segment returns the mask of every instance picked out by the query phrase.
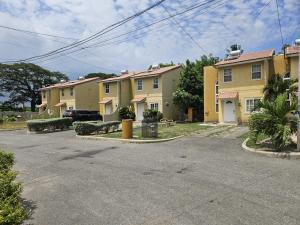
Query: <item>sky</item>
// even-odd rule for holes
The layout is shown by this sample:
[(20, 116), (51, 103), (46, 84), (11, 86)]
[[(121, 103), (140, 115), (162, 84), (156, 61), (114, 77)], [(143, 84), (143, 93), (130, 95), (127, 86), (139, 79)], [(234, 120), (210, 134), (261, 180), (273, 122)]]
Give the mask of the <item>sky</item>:
[[(72, 79), (76, 79), (80, 76), (94, 72), (118, 73), (122, 70), (136, 71), (145, 70), (152, 64), (172, 62), (181, 64), (188, 59), (192, 60), (199, 59), (201, 55), (208, 54), (218, 57), (223, 58), (230, 45), (237, 43), (241, 45), (245, 53), (249, 52), (275, 48), (276, 52), (280, 51), (282, 43), (277, 14), (276, 0), (166, 0), (163, 4), (147, 12), (141, 16), (98, 38), (82, 46), (88, 48), (43, 60), (31, 61), (50, 70), (63, 72)], [(0, 63), (9, 60), (18, 60), (46, 53), (87, 37), (94, 34), (104, 28), (146, 8), (159, 0), (0, 0), (0, 59)], [(296, 38), (300, 38), (300, 0), (278, 0), (279, 14), (282, 30), (283, 42), (291, 44)], [(147, 25), (202, 3), (207, 3), (201, 7), (138, 31), (133, 30)], [(1, 26), (6, 26), (25, 30), (53, 35), (61, 37), (52, 37), (21, 32), (3, 28)], [(117, 35), (124, 35), (116, 39)]]

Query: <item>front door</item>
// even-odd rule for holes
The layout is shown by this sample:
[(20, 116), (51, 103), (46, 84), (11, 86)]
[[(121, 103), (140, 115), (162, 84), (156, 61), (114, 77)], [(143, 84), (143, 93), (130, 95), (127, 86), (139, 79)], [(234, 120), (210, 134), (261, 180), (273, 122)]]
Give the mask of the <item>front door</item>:
[(105, 104), (105, 114), (107, 115), (112, 113), (112, 104)]
[(224, 103), (224, 122), (236, 122), (235, 109), (235, 102), (232, 100), (225, 100)]
[(143, 103), (138, 103), (137, 106), (137, 119), (138, 121), (142, 121), (143, 119), (143, 115), (145, 108), (145, 104)]

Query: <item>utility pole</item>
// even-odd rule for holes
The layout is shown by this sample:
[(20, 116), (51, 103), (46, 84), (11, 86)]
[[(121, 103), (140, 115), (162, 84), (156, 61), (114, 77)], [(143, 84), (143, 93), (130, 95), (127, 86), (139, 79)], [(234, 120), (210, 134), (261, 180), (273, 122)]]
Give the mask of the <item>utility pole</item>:
[(297, 140), (297, 151), (300, 152), (300, 112), (299, 114), (300, 108), (300, 89), (299, 85), (300, 79), (300, 39), (296, 39), (295, 41), (295, 45), (298, 49), (298, 101), (297, 105), (298, 119)]

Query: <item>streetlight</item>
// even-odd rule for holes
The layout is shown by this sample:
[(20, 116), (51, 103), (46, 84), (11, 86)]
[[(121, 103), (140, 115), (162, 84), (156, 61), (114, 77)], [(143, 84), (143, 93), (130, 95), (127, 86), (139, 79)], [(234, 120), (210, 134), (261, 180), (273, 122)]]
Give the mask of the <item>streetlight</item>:
[(300, 39), (296, 39), (295, 41), (295, 45), (298, 49), (298, 102), (297, 106), (298, 116), (297, 139), (297, 151), (300, 151), (300, 116), (299, 112), (300, 108), (300, 95), (299, 90), (300, 92), (299, 88), (300, 89), (299, 85), (300, 79)]

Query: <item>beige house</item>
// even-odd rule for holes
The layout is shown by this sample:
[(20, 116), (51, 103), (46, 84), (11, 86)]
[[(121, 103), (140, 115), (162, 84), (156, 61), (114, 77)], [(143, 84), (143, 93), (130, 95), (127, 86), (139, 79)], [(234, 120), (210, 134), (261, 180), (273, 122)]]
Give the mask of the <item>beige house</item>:
[[(287, 64), (287, 71), (291, 74), (287, 74), (288, 77), (289, 75), (291, 79), (296, 79), (298, 78), (298, 74), (299, 58), (299, 49), (300, 47), (294, 46), (290, 46), (292, 47), (287, 47), (286, 52), (286, 57), (288, 61)], [(286, 77), (287, 79), (289, 78), (287, 77)]]
[(180, 115), (178, 108), (174, 105), (173, 100), (173, 94), (176, 90), (180, 79), (182, 66), (177, 64), (176, 66), (172, 66), (160, 68), (156, 68), (143, 72), (134, 75), (130, 77), (131, 81), (132, 91), (132, 97), (131, 102), (134, 106), (136, 116), (136, 120), (141, 121), (143, 118), (143, 112), (147, 109), (153, 109), (162, 112), (165, 119), (177, 119)]
[(64, 112), (68, 109), (84, 109), (89, 110), (98, 111), (98, 106), (99, 96), (98, 94), (99, 90), (98, 81), (101, 79), (96, 77), (96, 78), (81, 79), (72, 81), (64, 82), (40, 89), (42, 94), (42, 103), (39, 107), (41, 112), (45, 111), (49, 113), (47, 110), (49, 109), (52, 114), (62, 116)]

